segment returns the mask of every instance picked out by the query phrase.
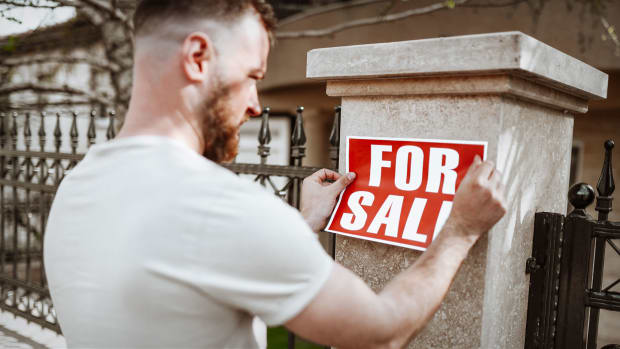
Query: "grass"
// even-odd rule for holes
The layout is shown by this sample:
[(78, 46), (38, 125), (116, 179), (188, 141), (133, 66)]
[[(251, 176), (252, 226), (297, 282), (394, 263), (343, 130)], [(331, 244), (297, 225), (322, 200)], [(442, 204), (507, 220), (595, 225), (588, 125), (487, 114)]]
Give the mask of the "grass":
[[(267, 345), (268, 349), (284, 349), (288, 348), (288, 331), (283, 327), (274, 327), (272, 328), (268, 328), (267, 333)], [(295, 339), (295, 349), (323, 349), (324, 347), (304, 341), (297, 336)]]

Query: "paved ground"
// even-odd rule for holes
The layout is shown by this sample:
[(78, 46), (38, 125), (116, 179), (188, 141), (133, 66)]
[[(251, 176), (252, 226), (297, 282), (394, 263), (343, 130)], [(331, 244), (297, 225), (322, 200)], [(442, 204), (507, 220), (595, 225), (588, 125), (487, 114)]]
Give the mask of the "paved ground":
[(63, 337), (50, 330), (44, 329), (37, 325), (28, 322), (21, 318), (15, 318), (11, 313), (0, 311), (0, 348), (5, 349), (44, 349), (48, 348), (59, 349), (66, 349), (66, 343)]

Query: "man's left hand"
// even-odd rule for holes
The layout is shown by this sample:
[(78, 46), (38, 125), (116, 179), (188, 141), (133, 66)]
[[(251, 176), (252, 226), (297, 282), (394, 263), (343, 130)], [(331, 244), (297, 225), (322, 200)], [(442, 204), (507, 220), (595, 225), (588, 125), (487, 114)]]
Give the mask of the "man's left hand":
[(336, 203), (336, 199), (345, 187), (355, 180), (355, 173), (349, 173), (345, 175), (327, 169), (323, 169), (316, 172), (304, 180), (302, 185), (300, 210), (302, 215), (311, 228), (316, 232), (324, 228), (331, 213)]

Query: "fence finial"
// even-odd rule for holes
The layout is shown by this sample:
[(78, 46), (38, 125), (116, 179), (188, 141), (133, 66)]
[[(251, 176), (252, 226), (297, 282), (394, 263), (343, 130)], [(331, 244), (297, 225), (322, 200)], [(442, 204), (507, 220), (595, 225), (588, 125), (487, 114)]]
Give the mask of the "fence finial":
[(56, 123), (54, 131), (54, 140), (56, 151), (56, 152), (60, 152), (60, 148), (62, 144), (62, 133), (60, 125), (60, 112), (56, 112)]
[[(258, 146), (258, 155), (260, 156), (260, 160), (261, 164), (266, 164), (268, 156), (270, 155), (270, 147), (268, 146), (271, 141), (271, 136), (269, 124), (269, 118), (270, 108), (266, 106), (263, 110), (261, 115), (262, 119), (260, 128), (258, 136), (259, 145)], [(265, 178), (261, 179), (261, 184), (264, 184), (264, 179)]]
[(294, 128), (292, 136), (292, 142), (293, 146), (301, 146), (305, 145), (306, 141), (306, 137), (303, 122), (303, 116), (304, 106), (298, 106), (297, 111)]
[(96, 111), (92, 110), (90, 114), (90, 118), (88, 130), (87, 135), (88, 143), (88, 147), (92, 146), (94, 143), (95, 145), (96, 133), (95, 123)]
[(115, 122), (115, 118), (116, 114), (114, 110), (110, 110), (108, 113), (109, 118), (109, 122), (108, 127), (106, 134), (106, 137), (108, 140), (113, 139), (116, 135)]
[(339, 156), (340, 131), (341, 106), (334, 107), (334, 118), (332, 127), (329, 139), (330, 143), (329, 157), (330, 157), (332, 168), (336, 169), (338, 168)]
[(18, 116), (16, 112), (13, 112), (12, 117), (12, 124), (10, 132), (12, 147), (15, 150), (17, 147), (18, 127), (17, 124), (17, 118)]
[(271, 136), (269, 124), (269, 117), (270, 109), (269, 107), (265, 107), (262, 112), (261, 117), (262, 118), (259, 132), (258, 137), (259, 144), (262, 146), (270, 143), (271, 141)]
[(31, 146), (32, 139), (32, 135), (30, 121), (30, 119), (31, 115), (29, 111), (26, 115), (23, 134), (24, 136), (24, 142), (26, 147), (26, 151), (29, 151)]
[(41, 112), (40, 117), (40, 126), (38, 132), (40, 149), (43, 153), (45, 146), (46, 141), (45, 120), (46, 114), (45, 112)]
[(614, 147), (614, 143), (612, 140), (608, 140), (604, 143), (605, 153), (605, 157), (602, 170), (597, 185), (597, 190), (599, 195), (597, 199), (596, 209), (599, 213), (598, 221), (606, 221), (609, 213), (612, 209), (612, 195), (615, 189), (615, 185), (613, 176), (612, 157), (612, 150)]
[(0, 113), (0, 147), (4, 147), (6, 143), (6, 138), (7, 134), (5, 126), (5, 117), (6, 117), (5, 113)]
[(568, 199), (570, 203), (575, 209), (571, 212), (570, 212), (569, 216), (574, 216), (589, 217), (585, 210), (595, 199), (595, 193), (593, 188), (589, 184), (585, 183), (575, 183), (569, 190), (568, 195)]
[(74, 154), (77, 152), (78, 140), (77, 117), (77, 112), (73, 111), (75, 112), (72, 112), (72, 122), (70, 132), (71, 143), (72, 153)]
[(304, 107), (300, 106), (297, 109), (297, 113), (294, 126), (293, 133), (291, 138), (292, 142), (291, 156), (293, 159), (294, 165), (301, 166), (301, 162), (303, 157), (305, 157), (305, 150), (306, 137), (304, 129), (303, 120), (303, 115)]

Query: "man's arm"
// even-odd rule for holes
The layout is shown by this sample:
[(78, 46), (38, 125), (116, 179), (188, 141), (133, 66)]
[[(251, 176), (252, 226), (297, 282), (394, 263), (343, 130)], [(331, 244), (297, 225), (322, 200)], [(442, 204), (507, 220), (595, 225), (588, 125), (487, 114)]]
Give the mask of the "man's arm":
[(303, 311), (284, 325), (301, 336), (320, 343), (328, 344), (341, 348), (371, 348), (376, 347), (401, 348), (424, 327), (438, 308), (467, 253), (480, 236), (491, 228), (505, 213), (503, 193), (500, 176), (491, 163), (476, 159), (461, 184), (455, 196), (451, 214), (439, 236), (412, 266), (395, 277), (379, 294), (375, 294), (360, 278), (336, 263), (329, 279), (319, 293)]

